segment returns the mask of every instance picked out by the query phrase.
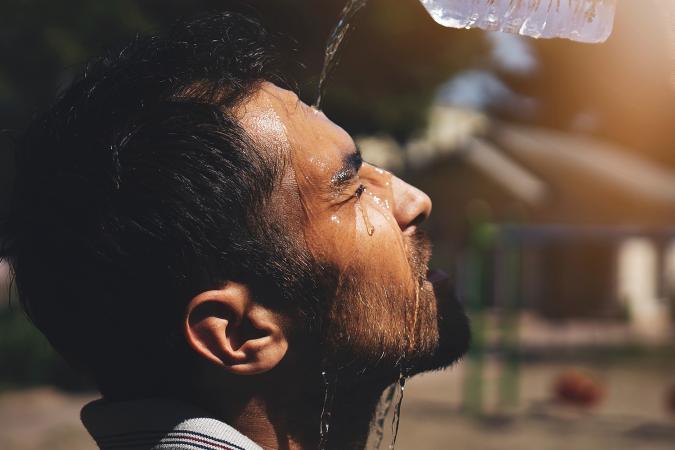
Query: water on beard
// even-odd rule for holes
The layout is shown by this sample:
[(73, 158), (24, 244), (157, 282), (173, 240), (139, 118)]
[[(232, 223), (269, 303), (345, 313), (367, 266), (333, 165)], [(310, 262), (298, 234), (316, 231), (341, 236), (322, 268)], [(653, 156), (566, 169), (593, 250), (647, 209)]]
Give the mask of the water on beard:
[[(412, 373), (414, 367), (411, 366), (400, 372), (399, 379), (385, 390), (377, 409), (372, 431), (374, 435), (373, 448), (376, 450), (380, 449), (384, 436), (384, 426), (386, 419), (390, 414), (393, 408), (393, 413), (391, 423), (391, 440), (389, 446), (389, 450), (394, 450), (397, 438), (400, 421), (400, 413), (408, 374)], [(408, 351), (414, 352), (416, 327), (417, 323), (420, 296), (421, 282), (416, 279), (415, 301), (413, 315), (412, 329), (407, 336), (408, 346)]]
[[(337, 63), (337, 58), (341, 46), (350, 30), (351, 23), (362, 8), (367, 4), (368, 0), (348, 0), (340, 15), (336, 26), (331, 33), (326, 46), (323, 65), (319, 80), (317, 99), (313, 106), (319, 111), (325, 92), (327, 79)], [(384, 429), (386, 418), (392, 413), (391, 426), (391, 440), (389, 446), (390, 450), (395, 448), (399, 427), (401, 409), (407, 377), (402, 370), (399, 379), (386, 390), (376, 413), (374, 424), (374, 448), (379, 450), (384, 437)], [(332, 376), (324, 370), (322, 374), (324, 385), (324, 399), (320, 419), (320, 435), (319, 450), (325, 450), (327, 447), (337, 376)], [(414, 317), (409, 347), (410, 351), (414, 345), (414, 338), (419, 305), (419, 295), (420, 283), (416, 280), (416, 293), (414, 309)], [(361, 203), (359, 194), (357, 202), (369, 236), (373, 236), (375, 229), (371, 222), (365, 207)]]

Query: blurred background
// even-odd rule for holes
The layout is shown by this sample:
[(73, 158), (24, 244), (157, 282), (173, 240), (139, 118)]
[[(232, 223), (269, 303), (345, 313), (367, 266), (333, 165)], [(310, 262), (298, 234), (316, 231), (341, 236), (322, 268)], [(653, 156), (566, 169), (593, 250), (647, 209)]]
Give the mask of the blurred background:
[[(356, 137), (367, 160), (389, 169), (430, 193), (435, 206), (427, 228), (435, 245), (433, 265), (451, 272), (474, 325), (474, 344), (468, 357), (450, 371), (420, 376), (407, 386), (397, 448), (415, 449), (672, 449), (675, 445), (675, 63), (675, 6), (668, 0), (619, 1), (614, 35), (603, 45), (588, 45), (559, 40), (538, 41), (500, 33), (450, 30), (435, 24), (417, 0), (372, 0), (356, 20), (322, 104), (326, 114)], [(292, 55), (288, 69), (306, 103), (314, 100), (327, 37), (345, 0), (176, 1), (6, 0), (0, 12), (0, 129), (21, 130), (33, 114), (45, 108), (86, 59), (135, 35), (169, 25), (178, 18), (209, 10), (240, 9), (256, 12), (272, 30), (290, 37), (283, 45)], [(0, 449), (91, 449), (95, 447), (79, 423), (79, 407), (96, 396), (90, 384), (70, 370), (27, 323), (10, 291), (7, 266), (0, 265)], [(6, 207), (12, 175), (11, 131), (0, 140), (0, 211)]]

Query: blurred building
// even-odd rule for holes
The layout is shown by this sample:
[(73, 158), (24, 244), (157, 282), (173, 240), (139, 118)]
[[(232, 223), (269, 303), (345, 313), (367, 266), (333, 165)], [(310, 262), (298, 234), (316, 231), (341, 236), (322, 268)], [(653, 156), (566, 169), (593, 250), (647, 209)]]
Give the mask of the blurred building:
[(475, 110), (439, 105), (432, 110), (428, 130), (421, 136), (400, 147), (387, 138), (362, 140), (360, 144), (367, 160), (401, 171), (432, 196), (434, 209), (430, 225), (434, 241), (436, 263), (445, 266), (457, 264), (458, 279), (465, 294), (476, 307), (508, 307), (527, 308), (549, 318), (630, 319), (632, 329), (639, 338), (662, 340), (670, 336), (675, 280), (675, 172), (638, 157), (634, 152), (579, 134), (496, 121)]

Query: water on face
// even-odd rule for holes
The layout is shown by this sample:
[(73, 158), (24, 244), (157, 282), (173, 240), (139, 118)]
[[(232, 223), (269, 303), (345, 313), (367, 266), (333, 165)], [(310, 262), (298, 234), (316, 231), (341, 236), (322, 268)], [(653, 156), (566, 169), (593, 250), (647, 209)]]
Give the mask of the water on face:
[(370, 220), (366, 207), (361, 203), (360, 196), (357, 202), (357, 206), (359, 210), (360, 208), (362, 218), (366, 227), (367, 232), (368, 236), (373, 236), (375, 231), (375, 228)]
[(342, 44), (350, 29), (352, 21), (361, 9), (367, 4), (368, 0), (348, 0), (340, 15), (336, 26), (330, 35), (326, 46), (323, 65), (319, 80), (318, 95), (314, 105), (315, 108), (319, 109), (324, 95), (326, 81), (336, 64), (337, 60), (336, 58)]
[[(323, 67), (320, 75), (317, 98), (313, 106), (316, 110), (320, 109), (325, 90), (326, 81), (336, 64), (339, 51), (351, 27), (351, 23), (360, 10), (367, 4), (368, 0), (348, 0), (340, 15), (338, 22), (329, 37), (325, 51)], [(389, 446), (390, 450), (394, 449), (399, 428), (400, 414), (406, 380), (406, 376), (401, 372), (399, 380), (387, 389), (376, 413), (374, 424), (375, 442), (375, 449), (379, 450), (384, 436), (384, 425), (393, 408), (391, 427), (392, 438)], [(319, 450), (323, 450), (327, 448), (336, 383), (336, 377), (323, 370), (322, 375), (324, 386), (324, 397), (320, 419), (320, 433)], [(357, 207), (359, 208), (369, 236), (373, 236), (375, 229), (371, 222), (366, 209), (360, 200), (363, 190), (358, 195)], [(417, 283), (412, 334), (414, 336), (416, 325), (419, 302), (419, 283)], [(410, 345), (414, 345), (414, 338)]]
[(420, 292), (420, 282), (416, 279), (415, 299), (415, 303), (414, 307), (413, 316), (412, 328), (410, 334), (411, 338), (410, 349), (411, 352), (414, 351), (416, 331), (417, 325), (417, 320), (419, 308)]

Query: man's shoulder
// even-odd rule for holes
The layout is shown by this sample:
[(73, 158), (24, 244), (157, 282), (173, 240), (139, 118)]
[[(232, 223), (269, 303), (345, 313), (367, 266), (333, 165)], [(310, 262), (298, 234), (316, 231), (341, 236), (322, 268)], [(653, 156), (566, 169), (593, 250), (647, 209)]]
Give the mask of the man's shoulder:
[(259, 446), (232, 427), (221, 421), (211, 417), (201, 409), (176, 400), (163, 398), (154, 398), (112, 402), (102, 399), (94, 401), (84, 406), (81, 412), (81, 421), (101, 449), (153, 449), (250, 450), (262, 450)]

